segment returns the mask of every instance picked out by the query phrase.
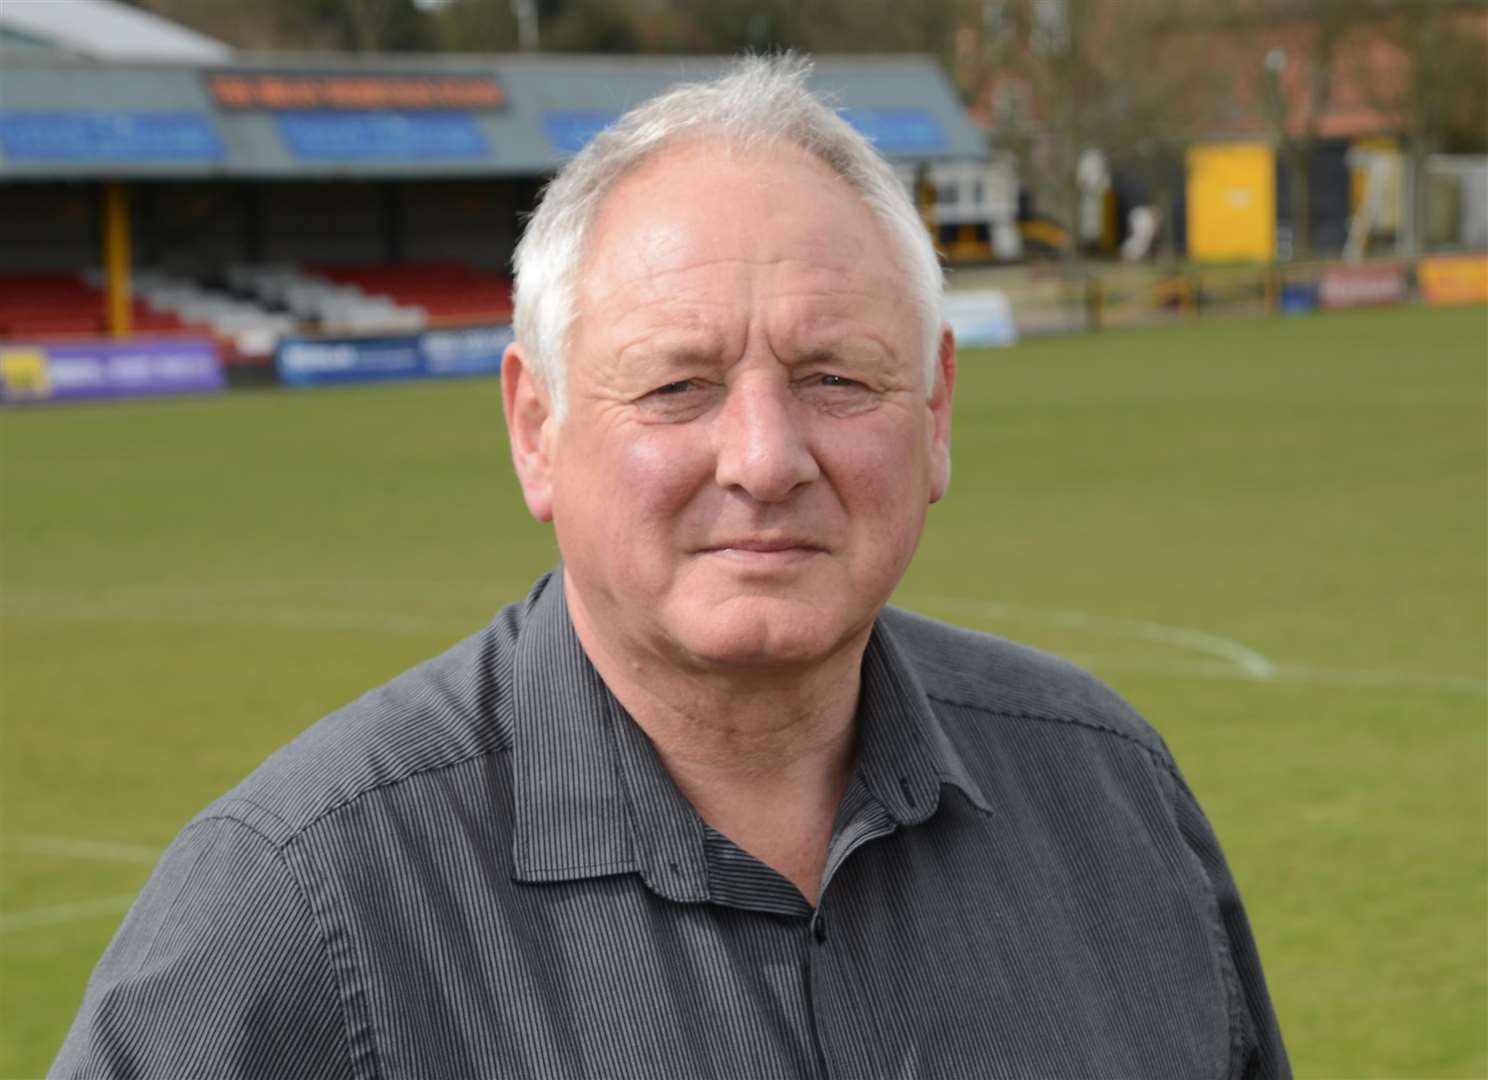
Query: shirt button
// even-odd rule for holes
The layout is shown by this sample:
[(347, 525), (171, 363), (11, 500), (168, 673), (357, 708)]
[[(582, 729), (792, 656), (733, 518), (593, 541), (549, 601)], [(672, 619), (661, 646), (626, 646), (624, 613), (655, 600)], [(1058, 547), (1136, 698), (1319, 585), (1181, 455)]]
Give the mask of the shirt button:
[(812, 928), (812, 932), (814, 939), (819, 946), (825, 943), (827, 935), (826, 923), (824, 915), (818, 913), (813, 920)]

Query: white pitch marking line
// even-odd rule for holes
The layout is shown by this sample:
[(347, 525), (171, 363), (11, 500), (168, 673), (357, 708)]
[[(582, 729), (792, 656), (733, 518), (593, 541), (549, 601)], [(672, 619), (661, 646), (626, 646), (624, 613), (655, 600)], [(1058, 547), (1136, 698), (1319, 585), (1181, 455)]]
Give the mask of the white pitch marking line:
[(1488, 696), (1488, 680), (1467, 676), (1434, 676), (1395, 671), (1334, 669), (1297, 665), (1279, 665), (1244, 644), (1203, 631), (1143, 621), (1109, 618), (1076, 612), (1033, 609), (991, 602), (943, 597), (917, 598), (928, 606), (992, 618), (1012, 617), (1048, 625), (1109, 630), (1114, 634), (1188, 647), (1220, 659), (1211, 663), (1120, 657), (1098, 657), (1079, 654), (1086, 666), (1203, 678), (1238, 678), (1248, 681), (1284, 682), (1355, 687), (1399, 687)]
[(153, 866), (159, 858), (161, 851), (142, 845), (104, 841), (77, 840), (55, 837), (24, 837), (5, 842), (5, 847), (25, 853), (59, 857), (118, 862)]
[(1026, 608), (1001, 603), (944, 597), (925, 597), (924, 602), (928, 605), (989, 618), (1010, 617), (1057, 626), (1110, 631), (1120, 636), (1169, 644), (1199, 652), (1226, 661), (1250, 679), (1269, 682), (1277, 676), (1277, 665), (1261, 653), (1235, 640), (1192, 628), (1146, 621), (1104, 617), (1081, 612)]
[(0, 935), (115, 914), (127, 909), (134, 902), (135, 894), (121, 894), (87, 901), (65, 904), (0, 916)]

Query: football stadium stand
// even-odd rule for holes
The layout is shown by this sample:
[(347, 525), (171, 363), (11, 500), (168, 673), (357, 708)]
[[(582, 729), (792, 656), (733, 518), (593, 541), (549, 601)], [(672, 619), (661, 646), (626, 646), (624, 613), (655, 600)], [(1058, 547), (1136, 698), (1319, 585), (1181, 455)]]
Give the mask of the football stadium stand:
[[(511, 252), (547, 178), (626, 108), (686, 79), (708, 78), (726, 62), (721, 58), (530, 55), (250, 55), (114, 0), (0, 0), (0, 401), (34, 401), (210, 389), (219, 385), (223, 365), (235, 379), (295, 384), (495, 371), (511, 334)], [(1016, 237), (1016, 182), (1010, 165), (994, 155), (938, 66), (927, 56), (820, 58), (810, 79), (889, 158), (933, 226), (990, 249), (993, 236)]]
[(511, 320), (512, 281), (506, 275), (478, 269), (456, 262), (404, 265), (327, 265), (314, 268), (314, 272), (335, 283), (354, 287), (372, 298), (382, 297), (403, 308), (422, 312), (428, 323), (436, 325)]
[[(119, 26), (118, 49), (66, 21), (12, 17), (47, 4), (5, 4), (0, 24), (0, 193), (0, 335), (209, 332), (239, 353), (266, 355), (284, 334), (385, 334), (505, 323), (511, 315), (509, 260), (526, 214), (548, 176), (625, 108), (684, 78), (707, 77), (721, 59), (587, 56), (241, 56), (105, 0), (77, 0), (97, 5), (101, 21)], [(999, 168), (941, 71), (924, 57), (823, 58), (811, 78), (892, 160), (908, 185), (938, 170), (964, 187), (970, 175)]]

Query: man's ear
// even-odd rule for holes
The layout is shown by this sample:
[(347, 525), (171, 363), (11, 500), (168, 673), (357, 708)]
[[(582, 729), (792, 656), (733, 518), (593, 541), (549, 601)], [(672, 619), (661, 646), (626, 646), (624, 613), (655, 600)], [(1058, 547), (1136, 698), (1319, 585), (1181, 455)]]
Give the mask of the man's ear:
[(936, 502), (943, 498), (948, 488), (950, 476), (950, 437), (951, 403), (956, 374), (956, 354), (954, 334), (948, 323), (942, 327), (934, 386), (928, 403), (932, 424), (930, 435), (930, 502)]
[(527, 363), (522, 345), (515, 341), (505, 350), (501, 371), (502, 399), (515, 470), (529, 511), (540, 522), (552, 521), (552, 453), (557, 426), (548, 389)]

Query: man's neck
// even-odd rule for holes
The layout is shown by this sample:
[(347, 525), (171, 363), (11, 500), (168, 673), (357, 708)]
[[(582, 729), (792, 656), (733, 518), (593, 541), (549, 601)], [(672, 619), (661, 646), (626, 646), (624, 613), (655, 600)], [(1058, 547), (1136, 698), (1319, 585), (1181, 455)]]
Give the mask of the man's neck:
[(759, 669), (716, 671), (684, 669), (653, 656), (620, 654), (587, 616), (583, 603), (570, 588), (566, 593), (571, 619), (586, 654), (617, 699), (651, 740), (674, 783), (706, 822), (794, 883), (811, 904), (816, 902), (836, 810), (850, 773), (856, 742), (856, 715), (862, 657), (868, 632), (823, 662), (786, 673)]

